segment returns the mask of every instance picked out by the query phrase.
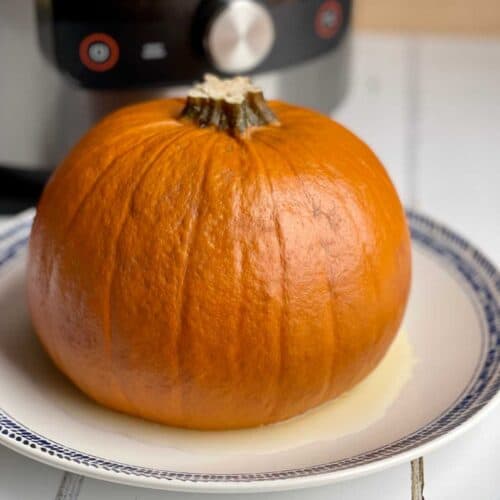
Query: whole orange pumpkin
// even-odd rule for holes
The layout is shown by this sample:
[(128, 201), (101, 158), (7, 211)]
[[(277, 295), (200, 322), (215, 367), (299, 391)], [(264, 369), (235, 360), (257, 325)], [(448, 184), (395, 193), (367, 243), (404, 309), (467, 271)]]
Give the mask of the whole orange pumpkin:
[(30, 309), (37, 334), (56, 365), (87, 395), (110, 408), (171, 425), (203, 429), (223, 429), (255, 426), (289, 418), (341, 394), (365, 377), (380, 361), (397, 332), (406, 305), (410, 281), (410, 238), (403, 210), (392, 183), (374, 153), (352, 133), (322, 114), (280, 102), (265, 103), (261, 92), (243, 78), (223, 82), (210, 77), (185, 99), (167, 99), (128, 107), (109, 116), (87, 134), (53, 175), (40, 201), (30, 243), (28, 281)]

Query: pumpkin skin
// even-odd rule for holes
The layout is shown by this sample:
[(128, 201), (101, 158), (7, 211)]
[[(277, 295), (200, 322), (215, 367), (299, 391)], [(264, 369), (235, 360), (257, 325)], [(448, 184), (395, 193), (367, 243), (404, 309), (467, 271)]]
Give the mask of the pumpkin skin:
[(53, 175), (41, 198), (31, 236), (28, 269), (28, 296), (34, 327), (44, 347), (57, 366), (88, 396), (112, 409), (170, 425), (201, 429), (228, 429), (255, 426), (290, 418), (345, 392), (367, 375), (380, 361), (398, 331), (407, 300), (410, 283), (410, 239), (402, 205), (381, 163), (366, 145), (341, 125), (312, 111), (275, 101), (268, 103), (281, 124), (253, 128), (236, 137), (212, 127), (202, 128), (180, 117), (186, 100), (166, 99), (128, 107), (107, 117), (84, 137)]

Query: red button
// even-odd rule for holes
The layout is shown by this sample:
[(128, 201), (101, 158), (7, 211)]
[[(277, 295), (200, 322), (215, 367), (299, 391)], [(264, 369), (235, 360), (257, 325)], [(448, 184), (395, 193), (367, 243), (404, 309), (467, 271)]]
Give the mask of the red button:
[(108, 71), (114, 67), (118, 61), (119, 57), (119, 47), (115, 39), (108, 35), (103, 33), (94, 33), (86, 37), (81, 41), (79, 49), (79, 54), (81, 62), (89, 69), (93, 71), (100, 72)]
[(337, 0), (327, 0), (321, 4), (317, 11), (315, 19), (315, 32), (320, 38), (329, 39), (335, 36), (338, 32), (342, 24), (343, 18), (342, 6), (340, 4)]

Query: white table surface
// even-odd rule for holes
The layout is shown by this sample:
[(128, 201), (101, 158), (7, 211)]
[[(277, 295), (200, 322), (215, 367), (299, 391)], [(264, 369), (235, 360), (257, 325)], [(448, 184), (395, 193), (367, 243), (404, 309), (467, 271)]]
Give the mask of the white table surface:
[[(472, 241), (500, 267), (500, 39), (386, 35), (366, 35), (355, 36), (353, 52), (353, 80), (349, 95), (334, 115), (368, 142), (386, 165), (405, 203), (446, 223)], [(452, 443), (425, 457), (425, 495), (428, 500), (500, 500), (498, 477), (500, 467), (500, 405), (474, 428)], [(201, 495), (172, 493), (126, 487), (90, 479), (74, 484), (74, 477), (67, 477), (62, 489), (63, 472), (34, 462), (0, 446), (0, 500), (76, 499), (83, 500), (188, 500), (201, 499)], [(359, 500), (370, 499), (397, 500), (410, 498), (410, 464), (352, 481), (314, 489), (259, 495), (227, 495), (224, 499), (315, 500)]]

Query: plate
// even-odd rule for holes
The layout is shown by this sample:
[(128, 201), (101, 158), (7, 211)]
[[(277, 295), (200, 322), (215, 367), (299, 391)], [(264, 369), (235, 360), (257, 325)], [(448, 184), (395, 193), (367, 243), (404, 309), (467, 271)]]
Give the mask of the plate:
[[(308, 434), (296, 431), (312, 419), (308, 416), (297, 422), (285, 445), (273, 439), (283, 428), (269, 427), (243, 434), (207, 433), (176, 430), (119, 414), (99, 407), (80, 393), (53, 367), (33, 334), (25, 302), (24, 279), (27, 243), (33, 215), (32, 210), (14, 219), (0, 231), (0, 442), (20, 453), (53, 466), (96, 478), (144, 487), (201, 492), (270, 491), (314, 486), (357, 477), (418, 457), (449, 441), (476, 423), (499, 400), (500, 372), (500, 274), (482, 254), (458, 235), (428, 218), (413, 212), (407, 213), (412, 233), (414, 274), (411, 295), (403, 326), (416, 361), (404, 387), (376, 419), (356, 431), (332, 439), (331, 434), (316, 433), (311, 441), (297, 440), (297, 436)], [(255, 436), (260, 448), (246, 445), (245, 436)]]

